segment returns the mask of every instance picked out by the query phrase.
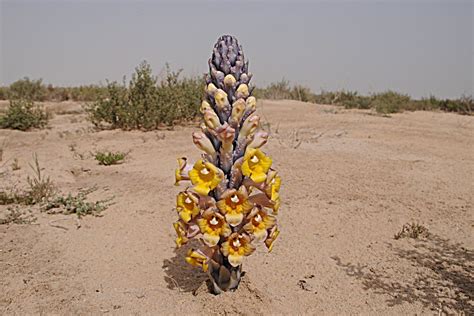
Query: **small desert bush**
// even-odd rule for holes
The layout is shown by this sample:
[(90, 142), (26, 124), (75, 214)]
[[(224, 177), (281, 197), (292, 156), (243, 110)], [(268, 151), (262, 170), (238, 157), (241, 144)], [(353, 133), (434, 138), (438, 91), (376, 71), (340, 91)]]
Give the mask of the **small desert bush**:
[(46, 177), (42, 174), (37, 155), (33, 154), (33, 164), (29, 164), (33, 172), (33, 177), (28, 176), (27, 179), (28, 186), (26, 190), (22, 191), (14, 190), (4, 190), (0, 191), (0, 205), (16, 204), (33, 205), (44, 202), (51, 198), (56, 193), (56, 189), (53, 183), (49, 177)]
[(41, 79), (34, 80), (27, 78), (29, 77), (24, 77), (24, 78), (16, 81), (9, 86), (8, 93), (8, 99), (25, 99), (35, 101), (45, 101), (47, 93), (47, 89), (43, 84)]
[(407, 95), (390, 90), (385, 92), (368, 95), (361, 95), (355, 91), (344, 90), (336, 91), (327, 91), (323, 90), (318, 94), (313, 93), (310, 89), (300, 85), (290, 85), (290, 81), (284, 80), (269, 84), (267, 87), (262, 88), (256, 87), (253, 92), (258, 98), (269, 99), (288, 99), (323, 104), (343, 106), (347, 109), (374, 109), (377, 113), (386, 114), (396, 113), (404, 111), (434, 111), (438, 110), (463, 114), (471, 115), (474, 108), (474, 102), (472, 96), (464, 96), (458, 99), (438, 99), (433, 96), (416, 100)]
[(122, 163), (124, 160), (127, 154), (122, 152), (97, 152), (95, 155), (95, 159), (100, 163), (98, 164), (103, 165), (107, 166)]
[(461, 114), (472, 115), (472, 114), (474, 110), (474, 100), (472, 96), (462, 96), (461, 98), (453, 100), (448, 99), (442, 100), (440, 101), (439, 105), (439, 109), (443, 111), (450, 112), (456, 112)]
[(95, 102), (86, 106), (90, 121), (99, 128), (119, 128), (127, 130), (134, 129), (152, 130), (164, 125), (170, 126), (176, 123), (194, 119), (199, 112), (200, 98), (203, 93), (203, 84), (199, 78), (180, 78), (181, 71), (173, 72), (167, 65), (165, 78), (159, 81), (157, 77), (153, 75), (150, 65), (146, 62), (142, 62), (136, 69), (128, 85), (124, 81), (122, 85), (115, 82), (108, 82), (106, 95)]
[(93, 103), (86, 105), (85, 109), (88, 114), (89, 120), (97, 127), (102, 129), (108, 126), (111, 128), (125, 128), (130, 125), (131, 117), (129, 114), (130, 110), (128, 108), (128, 92), (125, 84), (121, 85), (114, 81), (115, 82), (107, 82), (106, 93), (106, 97), (102, 97)]
[(409, 109), (411, 105), (411, 99), (408, 95), (402, 94), (392, 91), (389, 91), (381, 93), (375, 94), (371, 97), (371, 107), (375, 109), (378, 113), (387, 114), (396, 113), (401, 112), (406, 109)]
[(425, 238), (429, 236), (429, 232), (427, 228), (417, 223), (411, 223), (409, 224), (404, 224), (399, 232), (394, 235), (394, 239), (399, 240), (397, 239), (406, 238), (410, 238), (414, 239)]
[(5, 216), (2, 218), (0, 218), (0, 225), (17, 224), (30, 224), (36, 221), (36, 217), (35, 216), (31, 214), (31, 210), (23, 210), (23, 211), (17, 206), (13, 207), (9, 207), (7, 208)]
[(113, 198), (91, 202), (87, 201), (87, 196), (96, 190), (96, 188), (90, 188), (92, 189), (81, 190), (76, 196), (70, 193), (66, 196), (57, 196), (49, 201), (43, 206), (42, 210), (50, 214), (76, 214), (80, 218), (86, 215), (101, 216), (101, 213), (109, 207)]
[(277, 100), (282, 99), (296, 100), (306, 102), (315, 102), (315, 94), (308, 88), (301, 85), (295, 85), (291, 86), (288, 80), (283, 79), (279, 81), (272, 83), (264, 88), (254, 88), (253, 94), (258, 98)]
[(9, 129), (15, 129), (24, 131), (28, 130), (32, 128), (43, 128), (47, 125), (49, 117), (48, 113), (47, 113), (39, 107), (35, 105), (32, 100), (21, 99), (19, 100), (10, 100), (10, 103), (6, 113), (4, 116), (0, 117), (0, 128)]

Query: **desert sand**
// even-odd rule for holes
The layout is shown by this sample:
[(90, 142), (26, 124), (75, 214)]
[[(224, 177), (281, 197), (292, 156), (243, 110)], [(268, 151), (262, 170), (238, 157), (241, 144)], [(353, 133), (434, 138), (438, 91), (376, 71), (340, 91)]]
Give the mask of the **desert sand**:
[[(245, 259), (243, 268), (246, 273), (238, 290), (217, 296), (208, 293), (205, 285), (206, 275), (184, 262), (185, 249), (175, 250), (173, 223), (177, 217), (174, 207), (175, 197), (180, 188), (173, 186), (177, 157), (186, 156), (193, 161), (200, 155), (192, 143), (191, 132), (197, 129), (197, 124), (150, 132), (112, 130), (96, 132), (77, 103), (46, 104), (46, 108), (55, 113), (47, 129), (28, 132), (0, 130), (0, 145), (4, 144), (1, 166), (0, 190), (10, 186), (25, 187), (33, 152), (37, 153), (43, 174), (49, 176), (62, 193), (75, 193), (82, 188), (98, 187), (89, 197), (91, 201), (114, 197), (113, 204), (99, 217), (85, 216), (78, 222), (75, 215), (52, 215), (39, 212), (37, 207), (22, 206), (37, 217), (36, 223), (0, 225), (0, 314), (148, 314), (259, 315), (282, 314), (344, 315), (351, 314), (378, 315), (407, 315), (474, 314), (474, 117), (432, 112), (408, 112), (385, 117), (368, 112), (292, 101), (264, 101), (257, 104), (264, 121), (263, 127), (272, 134), (264, 149), (272, 158), (282, 177), (280, 222), (281, 234), (270, 254), (262, 244), (253, 255)], [(108, 166), (98, 165), (91, 153), (106, 150), (130, 152), (123, 164)], [(419, 239), (393, 239), (404, 224), (414, 222), (424, 226), (430, 231), (428, 237)], [(20, 170), (12, 170), (11, 163), (17, 157)], [(0, 206), (0, 214), (6, 212), (6, 206)]]

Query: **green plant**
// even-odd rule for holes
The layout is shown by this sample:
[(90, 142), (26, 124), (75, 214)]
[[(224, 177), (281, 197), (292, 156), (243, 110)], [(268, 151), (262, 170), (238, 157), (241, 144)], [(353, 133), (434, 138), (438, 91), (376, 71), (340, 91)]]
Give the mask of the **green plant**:
[(29, 164), (34, 173), (33, 177), (27, 176), (27, 182), (29, 187), (24, 199), (26, 204), (35, 204), (46, 201), (51, 197), (52, 197), (56, 190), (54, 185), (50, 178), (42, 175), (37, 155), (35, 152), (33, 155), (33, 160), (34, 164)]
[(128, 92), (125, 82), (122, 86), (115, 82), (107, 82), (105, 97), (101, 96), (98, 100), (93, 103), (85, 105), (85, 109), (88, 114), (88, 119), (97, 127), (101, 129), (110, 128), (120, 128), (127, 129), (130, 123), (129, 110), (130, 112), (128, 96)]
[(220, 38), (214, 47), (212, 56), (209, 61), (210, 73), (206, 79), (206, 94), (200, 108), (203, 115), (203, 122), (200, 132), (193, 133), (193, 141), (199, 149), (203, 151), (202, 158), (194, 164), (188, 164), (186, 158), (178, 158), (179, 168), (175, 171), (176, 185), (181, 181), (191, 181), (192, 186), (177, 194), (176, 210), (180, 219), (173, 224), (177, 234), (176, 243), (178, 248), (193, 238), (200, 239), (202, 243), (199, 249), (190, 249), (185, 259), (189, 263), (199, 267), (208, 272), (215, 294), (236, 289), (241, 281), (243, 258), (252, 254), (258, 244), (265, 245), (270, 252), (279, 233), (276, 218), (280, 205), (279, 191), (281, 179), (275, 170), (271, 169), (272, 159), (260, 149), (267, 141), (269, 134), (260, 129), (260, 118), (256, 113), (256, 99), (249, 88), (250, 77), (242, 49), (234, 37), (226, 35)]
[(0, 100), (6, 100), (8, 99), (8, 95), (9, 91), (8, 87), (1, 87), (0, 85)]
[(32, 205), (44, 202), (53, 196), (56, 191), (56, 189), (49, 177), (43, 177), (37, 156), (35, 152), (33, 155), (33, 164), (29, 164), (34, 174), (32, 177), (28, 176), (27, 179), (28, 189), (21, 191), (14, 189), (0, 191), (0, 205), (17, 204)]
[(80, 218), (86, 215), (101, 216), (101, 213), (109, 207), (113, 198), (110, 198), (105, 200), (101, 200), (94, 202), (87, 202), (87, 196), (96, 190), (96, 187), (88, 189), (79, 191), (78, 195), (73, 195), (70, 193), (66, 196), (57, 196), (53, 199), (47, 202), (42, 208), (42, 210), (50, 214), (57, 214), (59, 213), (68, 215), (69, 214), (76, 214)]
[(399, 240), (397, 239), (406, 238), (411, 238), (415, 239), (428, 237), (429, 233), (427, 228), (419, 224), (415, 223), (412, 223), (408, 224), (404, 224), (402, 228), (399, 232), (394, 235), (394, 239)]
[(402, 94), (392, 91), (388, 91), (382, 93), (374, 94), (371, 98), (371, 107), (375, 108), (376, 112), (384, 114), (388, 114), (401, 112), (405, 109), (410, 107), (411, 99), (408, 95)]
[(16, 81), (9, 86), (8, 93), (8, 99), (24, 99), (32, 101), (44, 101), (46, 97), (47, 91), (46, 87), (42, 83), (42, 79), (32, 80), (25, 76), (24, 78)]
[(0, 205), (4, 205), (15, 204), (20, 203), (22, 200), (23, 202), (23, 196), (17, 193), (18, 192), (13, 192), (12, 190), (8, 191), (7, 190), (3, 190), (1, 191), (0, 192)]
[(127, 154), (122, 152), (97, 152), (95, 155), (95, 159), (100, 163), (98, 164), (103, 165), (107, 166), (122, 163), (125, 158)]
[(15, 129), (24, 131), (28, 130), (32, 128), (43, 128), (47, 125), (49, 117), (48, 113), (47, 113), (39, 107), (35, 105), (33, 101), (29, 100), (10, 100), (10, 103), (6, 113), (4, 116), (0, 117), (0, 128), (11, 129)]
[(457, 112), (462, 114), (471, 115), (473, 115), (472, 114), (474, 110), (474, 100), (472, 96), (469, 96), (465, 95), (460, 98), (455, 100), (450, 100), (448, 99), (440, 101), (440, 105), (439, 106), (441, 110), (449, 112)]
[(24, 211), (22, 212), (18, 206), (14, 206), (16, 207), (8, 207), (7, 210), (6, 216), (2, 218), (0, 218), (0, 225), (17, 224), (30, 224), (36, 221), (36, 217), (30, 213), (32, 212), (30, 211), (28, 212)]
[(95, 102), (85, 107), (91, 122), (99, 128), (141, 129), (148, 130), (158, 129), (162, 124), (171, 126), (177, 123), (194, 119), (199, 111), (200, 97), (202, 93), (202, 85), (197, 78), (180, 78), (181, 70), (174, 72), (166, 64), (166, 75), (160, 82), (153, 74), (150, 65), (146, 62), (142, 62), (136, 69), (128, 85), (124, 81), (121, 86), (116, 82), (107, 82), (107, 94), (101, 97)]

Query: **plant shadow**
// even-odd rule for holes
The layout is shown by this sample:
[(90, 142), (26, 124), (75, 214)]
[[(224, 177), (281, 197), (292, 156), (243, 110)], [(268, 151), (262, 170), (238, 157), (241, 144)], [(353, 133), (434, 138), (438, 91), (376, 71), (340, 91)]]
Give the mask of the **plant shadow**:
[(410, 250), (402, 249), (389, 244), (389, 248), (400, 258), (406, 261), (412, 266), (419, 268), (421, 272), (417, 272), (416, 276), (404, 282), (395, 278), (387, 272), (377, 272), (365, 265), (349, 263), (343, 263), (339, 257), (332, 257), (336, 264), (343, 269), (347, 275), (361, 281), (364, 290), (369, 290), (377, 294), (384, 294), (389, 296), (387, 302), (389, 306), (399, 305), (405, 303), (421, 303), (424, 307), (450, 314), (464, 313), (468, 315), (474, 315), (474, 251), (464, 247), (459, 243), (454, 243), (436, 235), (430, 234), (428, 239), (415, 241)]
[(208, 275), (198, 268), (192, 266), (185, 261), (186, 254), (189, 249), (192, 248), (192, 245), (186, 245), (174, 250), (175, 255), (171, 258), (163, 260), (163, 268), (166, 274), (164, 278), (167, 283), (167, 288), (171, 290), (177, 289), (183, 292), (190, 292), (195, 293), (208, 279)]

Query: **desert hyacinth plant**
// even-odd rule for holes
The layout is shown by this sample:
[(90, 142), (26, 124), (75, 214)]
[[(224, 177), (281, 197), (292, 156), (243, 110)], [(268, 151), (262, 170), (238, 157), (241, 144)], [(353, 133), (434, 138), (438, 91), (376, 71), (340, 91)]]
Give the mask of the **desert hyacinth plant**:
[(271, 168), (273, 160), (260, 149), (268, 140), (268, 133), (259, 130), (260, 118), (256, 113), (256, 101), (249, 86), (249, 82), (252, 76), (248, 71), (248, 62), (244, 58), (242, 48), (234, 37), (226, 35), (218, 39), (209, 62), (210, 72), (206, 77), (205, 96), (200, 109), (203, 116), (201, 131), (193, 133), (193, 142), (203, 152), (202, 158), (194, 163), (189, 163), (186, 158), (179, 158), (176, 173), (176, 184), (182, 181), (190, 181), (192, 185), (178, 194), (176, 209), (180, 219), (173, 224), (177, 234), (176, 243), (179, 248), (191, 239), (200, 239), (202, 246), (198, 249), (190, 249), (185, 260), (189, 263), (200, 267), (209, 274), (215, 293), (235, 289), (240, 282), (243, 258), (254, 252), (258, 244), (263, 243), (270, 252), (279, 233), (275, 217), (280, 205), (279, 191), (281, 180), (276, 171)]

